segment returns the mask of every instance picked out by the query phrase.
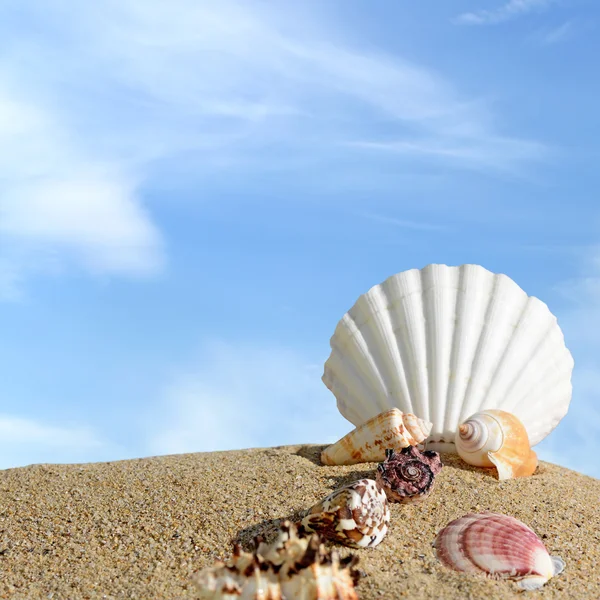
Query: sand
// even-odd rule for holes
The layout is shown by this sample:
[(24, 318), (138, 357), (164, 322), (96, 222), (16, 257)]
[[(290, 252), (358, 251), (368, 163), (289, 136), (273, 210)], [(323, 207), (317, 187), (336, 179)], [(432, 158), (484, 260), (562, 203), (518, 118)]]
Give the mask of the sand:
[[(0, 597), (19, 599), (184, 599), (198, 596), (188, 580), (194, 571), (230, 554), (231, 541), (236, 540), (247, 548), (254, 534), (274, 532), (279, 519), (294, 517), (340, 485), (373, 474), (374, 464), (339, 467), (321, 467), (318, 458), (322, 446), (309, 445), (227, 452), (204, 453), (81, 465), (39, 465), (0, 471)], [(491, 510), (513, 515), (531, 526), (542, 537), (551, 554), (561, 555), (568, 566), (539, 592), (525, 593), (527, 598), (600, 599), (600, 481), (544, 462), (533, 477), (499, 483), (493, 473), (466, 466), (457, 458), (443, 454), (444, 467), (431, 497), (420, 505), (391, 505), (391, 530), (378, 548), (355, 551), (343, 548), (341, 553), (359, 552), (359, 568), (366, 572), (357, 589), (360, 599), (428, 598), (443, 599), (487, 599), (524, 598), (514, 583), (455, 573), (438, 564), (431, 545), (438, 530), (451, 520), (471, 511)]]

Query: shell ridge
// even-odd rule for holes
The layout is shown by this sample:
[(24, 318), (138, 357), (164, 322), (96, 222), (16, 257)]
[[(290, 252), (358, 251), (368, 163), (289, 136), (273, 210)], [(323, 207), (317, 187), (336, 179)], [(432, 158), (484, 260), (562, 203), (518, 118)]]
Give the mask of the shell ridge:
[[(431, 295), (435, 289), (435, 269), (440, 265), (429, 265), (420, 272), (421, 276), (421, 286), (423, 291), (421, 297), (422, 311), (424, 318), (424, 337), (426, 345), (425, 352), (427, 375), (428, 401), (424, 402), (422, 419), (433, 422), (432, 417), (431, 405), (436, 401), (432, 396), (435, 392), (435, 361), (436, 353), (435, 325), (431, 320), (426, 318), (431, 300)], [(433, 435), (436, 433), (434, 428)]]
[[(497, 358), (497, 362), (492, 368), (487, 389), (486, 399), (482, 405), (482, 409), (490, 408), (497, 405), (492, 399), (494, 395), (494, 389), (500, 380), (499, 376), (503, 374), (505, 369), (506, 363), (510, 361), (511, 356), (513, 349), (513, 345), (521, 341), (517, 335), (515, 335), (521, 325), (530, 305), (531, 298), (524, 293), (520, 298), (521, 303), (514, 311), (519, 313), (517, 321), (512, 333), (505, 344), (501, 353)], [(528, 361), (521, 361), (524, 363)]]
[(431, 367), (431, 371), (434, 378), (433, 383), (431, 408), (432, 412), (431, 420), (436, 424), (437, 436), (442, 438), (444, 431), (444, 426), (448, 404), (448, 391), (452, 374), (451, 369), (452, 353), (456, 331), (456, 305), (458, 300), (460, 273), (460, 268), (454, 267), (441, 267), (432, 273), (434, 282), (432, 289), (431, 299), (434, 318), (433, 327), (435, 334), (434, 352), (435, 360)]
[(336, 404), (339, 411), (348, 421), (355, 425), (359, 424), (365, 421), (364, 414), (356, 411), (355, 407), (362, 405), (356, 399), (362, 397), (370, 397), (372, 391), (366, 384), (370, 378), (363, 376), (363, 371), (356, 367), (356, 361), (347, 361), (344, 366), (346, 379), (343, 381), (338, 377), (332, 376), (332, 372), (337, 372), (336, 363), (342, 363), (341, 358), (343, 355), (338, 348), (332, 346), (332, 353), (325, 365), (322, 381), (332, 392), (336, 398)]
[[(487, 303), (484, 315), (483, 327), (480, 329), (476, 348), (470, 368), (471, 373), (476, 372), (479, 364), (483, 359), (484, 354), (482, 350), (486, 342), (486, 337), (488, 332), (490, 319), (490, 313), (493, 311), (495, 294), (499, 286), (500, 278), (498, 274), (493, 274), (492, 285), (487, 297)], [(475, 379), (471, 376), (468, 382), (467, 387), (461, 409), (459, 420), (461, 422), (476, 411), (474, 407), (477, 401), (474, 390), (474, 383)]]
[[(551, 374), (557, 370), (553, 364), (548, 368), (548, 372), (539, 373), (538, 377), (531, 380), (527, 389), (521, 394), (516, 394), (515, 390), (530, 371), (534, 371), (537, 365), (540, 361), (540, 353), (542, 359), (544, 351), (552, 354), (553, 346), (548, 340), (556, 329), (557, 319), (549, 313), (553, 317), (546, 328), (542, 332), (537, 342), (532, 347), (527, 360), (522, 360), (521, 365), (513, 375), (510, 383), (502, 394), (506, 398), (514, 398), (513, 403), (504, 405), (506, 410), (517, 414), (516, 408), (521, 397), (528, 397), (531, 389), (539, 386), (541, 382), (545, 381), (548, 374)], [(563, 354), (571, 354), (565, 346)], [(530, 302), (537, 299), (529, 297)]]
[(410, 405), (414, 414), (425, 421), (430, 421), (427, 416), (429, 412), (428, 406), (429, 394), (429, 387), (427, 377), (418, 366), (426, 361), (425, 315), (422, 304), (423, 288), (421, 272), (415, 269), (398, 275), (396, 280), (399, 288), (402, 292), (401, 299), (402, 321), (407, 335), (398, 337), (400, 354), (403, 360), (407, 360), (413, 375), (407, 378), (407, 383), (411, 394)]
[(472, 522), (465, 528), (463, 541), (465, 549), (473, 563), (486, 572), (522, 577), (530, 575), (543, 576), (543, 574), (534, 570), (535, 566), (533, 555), (538, 549), (546, 550), (538, 536), (525, 524), (511, 517), (490, 513)]
[[(406, 370), (402, 354), (400, 341), (401, 337), (398, 332), (399, 326), (403, 328), (405, 324), (402, 319), (398, 320), (398, 313), (397, 306), (393, 296), (394, 288), (397, 283), (397, 280), (393, 275), (381, 284), (380, 288), (385, 304), (390, 309), (382, 311), (382, 315), (393, 334), (387, 342), (387, 347), (390, 358), (390, 370), (392, 374), (391, 379), (393, 383), (392, 396), (395, 398), (400, 398), (404, 399), (407, 408), (406, 412), (413, 412), (411, 393), (409, 385), (409, 376)], [(410, 360), (407, 365), (411, 365)]]
[(467, 298), (464, 292), (467, 267), (463, 266), (458, 269), (458, 278), (454, 308), (454, 326), (452, 331), (451, 346), (449, 361), (449, 373), (450, 375), (446, 392), (446, 398), (444, 414), (443, 416), (442, 439), (448, 438), (452, 428), (450, 423), (454, 414), (459, 407), (458, 402), (455, 409), (452, 401), (457, 391), (459, 382), (457, 375), (458, 368), (462, 354), (463, 345), (462, 340), (464, 320), (462, 318), (467, 302)]
[[(374, 409), (370, 415), (365, 415), (364, 412), (360, 415), (361, 422), (365, 421), (371, 416), (385, 410), (386, 406), (380, 400), (381, 396), (388, 397), (387, 387), (382, 379), (376, 364), (369, 352), (367, 343), (362, 332), (357, 328), (353, 335), (348, 337), (344, 347), (352, 358), (353, 370), (358, 371), (364, 378), (374, 389), (375, 393), (371, 390), (370, 395), (381, 409), (381, 410)], [(349, 360), (342, 362), (344, 371)], [(344, 356), (344, 354), (338, 346), (338, 352), (340, 356)], [(356, 326), (354, 319), (349, 316), (349, 320)], [(357, 358), (357, 351), (364, 360)], [(356, 425), (361, 424), (351, 421)]]

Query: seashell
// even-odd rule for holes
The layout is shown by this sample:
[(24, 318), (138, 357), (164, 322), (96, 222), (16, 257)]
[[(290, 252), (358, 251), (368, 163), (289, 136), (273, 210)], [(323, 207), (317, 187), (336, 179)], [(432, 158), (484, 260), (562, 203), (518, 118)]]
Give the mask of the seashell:
[(520, 587), (527, 590), (539, 589), (552, 577), (558, 574), (564, 569), (565, 563), (561, 558), (550, 555), (539, 537), (526, 525), (513, 517), (489, 512), (478, 514), (468, 514), (451, 522), (439, 532), (434, 543), (438, 559), (448, 568), (469, 573), (481, 573), (497, 579), (506, 578), (517, 580)]
[(483, 467), (496, 467), (500, 480), (532, 475), (536, 470), (538, 463), (537, 454), (531, 450), (526, 429), (517, 417), (504, 411), (498, 410), (487, 410), (475, 414), (460, 425), (455, 439), (455, 443), (458, 453), (463, 460), (471, 465)]
[(382, 541), (388, 530), (390, 519), (390, 513), (386, 494), (376, 481), (369, 479), (361, 479), (336, 490), (312, 507), (302, 521), (302, 525), (307, 532), (317, 532), (326, 538), (354, 548), (375, 547)]
[(432, 429), (426, 444), (428, 449), (457, 453), (454, 442), (458, 426), (474, 413), (491, 408), (497, 408), (514, 414), (526, 428), (531, 445), (535, 446), (554, 429), (567, 412), (572, 392), (571, 379), (573, 361), (556, 318), (542, 301), (528, 295), (506, 275), (494, 274), (478, 265), (449, 266), (432, 264), (420, 270), (414, 269), (394, 275), (362, 295), (338, 324), (330, 342), (332, 351), (326, 362), (322, 379), (335, 396), (340, 413), (357, 427), (376, 415), (393, 407), (432, 423)]
[(212, 567), (201, 570), (193, 576), (192, 581), (199, 590), (201, 600), (278, 600), (292, 599), (305, 600), (359, 600), (354, 588), (361, 576), (355, 568), (359, 557), (351, 555), (342, 559), (335, 549), (327, 550), (319, 534), (303, 537), (292, 522), (285, 521), (280, 528), (277, 539), (270, 545), (255, 537), (256, 549), (253, 553), (242, 552), (235, 544), (233, 557), (226, 563), (218, 560)]
[(385, 449), (390, 448), (399, 450), (408, 446), (415, 446), (423, 442), (429, 434), (432, 425), (418, 418), (412, 414), (403, 414), (398, 408), (393, 408), (370, 419), (324, 450), (321, 454), (321, 462), (326, 465), (349, 465), (366, 462), (379, 462), (385, 460)]
[(409, 446), (398, 453), (391, 449), (386, 450), (386, 460), (378, 465), (377, 470), (376, 481), (384, 490), (389, 502), (409, 503), (422, 501), (429, 496), (433, 488), (436, 475), (443, 469), (439, 454), (433, 451), (422, 452), (413, 446)]

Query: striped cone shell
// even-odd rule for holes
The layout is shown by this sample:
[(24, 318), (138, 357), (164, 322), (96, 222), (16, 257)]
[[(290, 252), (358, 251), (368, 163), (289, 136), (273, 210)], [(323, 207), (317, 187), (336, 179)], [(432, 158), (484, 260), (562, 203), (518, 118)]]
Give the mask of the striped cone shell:
[(540, 588), (551, 578), (564, 570), (565, 563), (561, 558), (550, 555), (542, 542), (532, 529), (520, 521), (510, 516), (488, 512), (479, 514), (468, 514), (451, 522), (438, 533), (434, 545), (438, 559), (446, 566), (452, 569), (468, 573), (481, 573), (494, 578), (504, 578), (516, 580), (521, 588), (529, 590)]
[(349, 465), (367, 462), (379, 462), (385, 460), (385, 450), (389, 448), (397, 450), (410, 446), (417, 446), (425, 441), (431, 430), (432, 424), (421, 419), (410, 413), (404, 413), (395, 407), (377, 415), (353, 430), (335, 443), (324, 449), (321, 455), (321, 462), (326, 465)]
[(361, 479), (337, 490), (312, 507), (302, 521), (302, 525), (308, 532), (319, 532), (322, 536), (350, 547), (361, 548), (377, 546), (384, 538), (388, 530), (390, 519), (389, 507), (385, 491), (372, 479)]

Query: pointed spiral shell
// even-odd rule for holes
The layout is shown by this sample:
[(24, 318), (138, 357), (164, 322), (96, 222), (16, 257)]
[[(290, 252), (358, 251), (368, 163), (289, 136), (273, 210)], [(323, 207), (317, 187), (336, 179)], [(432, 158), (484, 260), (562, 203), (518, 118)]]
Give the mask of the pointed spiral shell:
[(312, 507), (302, 521), (302, 526), (309, 532), (315, 531), (327, 538), (353, 548), (375, 547), (381, 542), (387, 533), (390, 520), (390, 515), (388, 503), (385, 493), (375, 481), (370, 479), (362, 479), (336, 490)]
[(542, 587), (549, 579), (562, 571), (566, 563), (558, 557), (550, 556), (542, 541), (527, 525), (510, 516), (488, 512), (477, 514), (468, 514), (451, 522), (438, 533), (434, 545), (438, 559), (447, 567), (459, 571), (470, 573), (479, 573), (496, 578), (516, 579), (521, 587), (528, 590)]
[(321, 454), (321, 462), (326, 465), (349, 465), (367, 462), (378, 462), (384, 460), (386, 447), (398, 450), (411, 445), (416, 445), (425, 441), (431, 429), (432, 424), (421, 419), (410, 413), (402, 413), (397, 407), (377, 415), (364, 423), (324, 450)]
[(442, 464), (438, 453), (431, 451), (422, 452), (412, 445), (397, 452), (390, 449), (386, 450), (386, 460), (378, 465), (376, 480), (384, 490), (390, 502), (408, 503), (421, 501), (429, 496), (433, 488), (435, 477), (442, 469)]
[(458, 453), (464, 461), (472, 465), (482, 467), (497, 467), (499, 480), (532, 475), (537, 467), (537, 455), (531, 450), (526, 429), (516, 416), (502, 410), (486, 410), (473, 415), (460, 425), (455, 438), (455, 443)]

